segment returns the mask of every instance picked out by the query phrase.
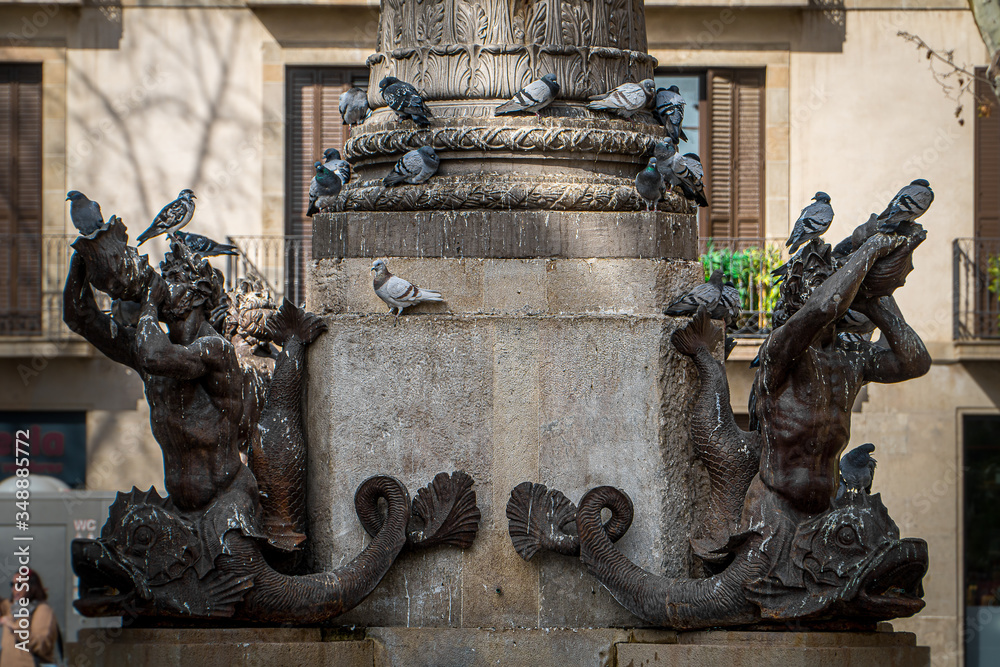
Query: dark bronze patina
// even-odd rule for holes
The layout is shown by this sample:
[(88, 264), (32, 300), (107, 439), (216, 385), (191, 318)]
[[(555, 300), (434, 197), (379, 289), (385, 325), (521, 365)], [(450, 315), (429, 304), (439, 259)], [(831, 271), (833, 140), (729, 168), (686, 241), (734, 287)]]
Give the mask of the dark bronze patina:
[[(688, 325), (672, 336), (676, 349), (694, 361), (701, 383), (690, 423), (695, 455), (709, 471), (710, 489), (707, 512), (690, 543), (712, 576), (700, 579), (671, 580), (640, 569), (613, 546), (632, 520), (632, 502), (624, 492), (606, 485), (587, 492), (574, 516), (571, 503), (557, 491), (526, 482), (515, 489), (508, 505), (509, 529), (516, 550), (527, 560), (541, 547), (580, 558), (625, 608), (653, 624), (680, 629), (795, 621), (821, 623), (845, 621), (867, 623), (915, 614), (924, 606), (921, 581), (927, 569), (927, 544), (921, 539), (902, 538), (878, 495), (851, 491), (836, 499), (839, 457), (849, 441), (851, 409), (860, 388), (868, 382), (899, 382), (926, 374), (932, 361), (918, 336), (903, 319), (891, 295), (912, 269), (911, 253), (925, 238), (923, 227), (911, 222), (897, 234), (878, 233), (871, 221), (855, 230), (853, 254), (835, 260), (828, 245), (814, 239), (787, 265), (774, 329), (760, 349), (760, 365), (751, 394), (752, 431), (739, 429), (732, 414), (724, 366), (711, 353), (720, 345), (722, 332), (702, 308)], [(836, 326), (849, 307), (868, 316), (883, 333), (877, 344), (837, 332)], [(612, 518), (602, 526), (601, 511), (611, 510)]]
[[(355, 494), (356, 511), (374, 538), (354, 560), (333, 572), (291, 575), (306, 540), (306, 443), (301, 413), (305, 350), (327, 327), (321, 319), (287, 302), (277, 309), (259, 284), (244, 283), (231, 295), (225, 294), (221, 273), (182, 244), (173, 242), (157, 273), (129, 242), (124, 224), (114, 218), (94, 234), (76, 239), (64, 296), (66, 323), (111, 359), (134, 369), (144, 381), (154, 436), (162, 448), (167, 498), (151, 490), (118, 494), (99, 539), (73, 541), (72, 564), (80, 579), (78, 610), (89, 617), (129, 614), (154, 617), (227, 618), (258, 622), (320, 623), (355, 607), (375, 588), (409, 539), (413, 543), (471, 545), (480, 519), (471, 480), (465, 473), (442, 474), (418, 494), (412, 509), (405, 485), (390, 476), (375, 476), (362, 483)], [(137, 323), (114, 319), (97, 308), (92, 285), (120, 301), (141, 303)]]

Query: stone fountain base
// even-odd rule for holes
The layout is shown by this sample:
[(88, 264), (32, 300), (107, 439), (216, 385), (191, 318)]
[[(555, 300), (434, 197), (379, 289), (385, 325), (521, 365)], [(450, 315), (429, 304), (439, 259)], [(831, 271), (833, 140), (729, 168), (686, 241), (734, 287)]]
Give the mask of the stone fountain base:
[(894, 632), (889, 624), (881, 624), (878, 632), (783, 632), (715, 631), (678, 633), (643, 629), (588, 628), (514, 629), (501, 630), (468, 628), (369, 628), (365, 630), (302, 628), (182, 629), (108, 629), (80, 631), (80, 641), (67, 647), (70, 664), (87, 664), (97, 667), (140, 665), (147, 667), (171, 667), (179, 665), (237, 665), (271, 667), (277, 665), (359, 667), (439, 667), (567, 665), (614, 667), (732, 667), (746, 665), (756, 667), (924, 667), (930, 665), (930, 648), (917, 645), (914, 633)]

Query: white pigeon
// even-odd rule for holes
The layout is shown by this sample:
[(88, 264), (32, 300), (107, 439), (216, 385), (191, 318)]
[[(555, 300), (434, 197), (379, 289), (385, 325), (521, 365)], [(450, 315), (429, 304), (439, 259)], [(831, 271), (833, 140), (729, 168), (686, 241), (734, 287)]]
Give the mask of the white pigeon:
[(383, 187), (390, 187), (403, 182), (411, 184), (420, 184), (426, 182), (437, 170), (440, 164), (440, 160), (433, 148), (429, 146), (424, 146), (418, 149), (407, 152), (396, 164), (393, 169), (383, 180)]
[(790, 254), (794, 254), (801, 245), (824, 234), (830, 226), (834, 217), (830, 196), (824, 192), (820, 191), (813, 196), (814, 202), (803, 209), (793, 228), (792, 232), (786, 243)]
[(646, 79), (639, 83), (626, 83), (605, 94), (593, 96), (588, 104), (588, 108), (594, 110), (608, 110), (616, 113), (622, 117), (628, 119), (642, 108), (647, 107), (655, 91), (655, 85), (653, 79)]
[(533, 112), (537, 117), (539, 111), (549, 105), (559, 93), (560, 87), (556, 80), (555, 75), (550, 73), (537, 80), (533, 81), (517, 92), (511, 100), (495, 108), (495, 116), (525, 111)]
[(390, 273), (384, 260), (377, 259), (372, 262), (371, 270), (375, 272), (373, 283), (374, 291), (379, 298), (389, 306), (391, 314), (394, 310), (397, 318), (401, 315), (403, 309), (426, 301), (443, 302), (440, 292), (420, 288), (407, 281)]
[(195, 207), (194, 199), (196, 198), (192, 190), (184, 188), (179, 194), (177, 198), (162, 208), (152, 223), (138, 238), (138, 245), (142, 245), (145, 241), (163, 234), (170, 234), (184, 227), (191, 220)]

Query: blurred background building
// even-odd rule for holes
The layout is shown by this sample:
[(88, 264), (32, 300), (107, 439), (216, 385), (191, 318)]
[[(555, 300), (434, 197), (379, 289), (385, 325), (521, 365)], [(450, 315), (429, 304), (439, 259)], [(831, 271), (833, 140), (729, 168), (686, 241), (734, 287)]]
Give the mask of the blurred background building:
[[(931, 570), (925, 579), (928, 607), (915, 618), (894, 623), (932, 647), (934, 665), (1000, 664), (1000, 511), (1000, 109), (986, 83), (959, 72), (899, 33), (911, 34), (959, 67), (982, 74), (991, 60), (965, 0), (647, 0), (649, 51), (659, 59), (658, 82), (677, 82), (687, 99), (687, 147), (702, 155), (711, 206), (699, 214), (705, 264), (722, 265), (740, 284), (748, 313), (740, 324), (741, 344), (728, 363), (735, 410), (745, 416), (752, 359), (775, 298), (767, 272), (781, 262), (782, 244), (799, 212), (818, 189), (829, 193), (837, 216), (826, 239), (836, 243), (914, 178), (927, 178), (936, 192), (935, 205), (923, 219), (929, 238), (914, 254), (915, 271), (897, 297), (903, 312), (925, 341), (936, 362), (928, 376), (897, 386), (872, 385), (855, 405), (852, 445), (875, 442), (878, 464), (875, 485), (904, 534), (924, 537), (930, 542)], [(81, 189), (128, 225), (133, 238), (183, 187), (195, 190), (198, 210), (188, 229), (240, 247), (239, 258), (213, 260), (231, 282), (248, 274), (264, 278), (277, 295), (304, 302), (311, 228), (304, 211), (312, 164), (327, 146), (341, 147), (349, 134), (337, 111), (337, 98), (349, 85), (368, 85), (366, 58), (375, 50), (379, 7), (359, 0), (162, 0), (158, 2), (59, 0), (49, 3), (0, 1), (0, 478), (11, 475), (13, 429), (32, 428), (34, 472), (52, 476), (106, 504), (113, 490), (162, 485), (161, 452), (151, 436), (141, 380), (68, 332), (61, 320), (61, 294), (73, 233), (65, 193)], [(81, 506), (64, 501), (68, 539), (86, 525)], [(72, 598), (72, 576), (42, 571), (47, 582)], [(158, 263), (166, 246), (161, 237), (143, 246)], [(0, 527), (12, 523), (14, 513), (0, 508)]]

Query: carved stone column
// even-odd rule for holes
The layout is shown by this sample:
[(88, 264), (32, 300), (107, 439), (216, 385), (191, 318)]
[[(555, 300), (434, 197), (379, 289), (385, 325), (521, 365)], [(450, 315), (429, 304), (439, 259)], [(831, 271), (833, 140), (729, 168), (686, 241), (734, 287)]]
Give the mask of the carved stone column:
[[(527, 479), (556, 486), (574, 501), (596, 483), (624, 487), (636, 503), (636, 521), (620, 545), (645, 567), (674, 576), (688, 575), (692, 485), (686, 410), (694, 392), (685, 382), (689, 367), (668, 342), (678, 322), (661, 314), (672, 298), (701, 280), (694, 207), (674, 194), (647, 214), (633, 183), (662, 130), (647, 110), (628, 121), (585, 109), (588, 96), (652, 76), (655, 60), (647, 55), (642, 0), (383, 0), (379, 51), (369, 59), (372, 116), (354, 131), (345, 151), (357, 174), (335, 208), (315, 215), (309, 309), (326, 315), (330, 330), (310, 348), (309, 412), (311, 537), (317, 566), (324, 566), (364, 540), (352, 515), (339, 490), (385, 470), (418, 488), (426, 470), (463, 469), (474, 478), (483, 516), (476, 544), (461, 555), (443, 552), (402, 558), (364, 604), (340, 620), (364, 626), (448, 626), (456, 628), (608, 627), (639, 623), (571, 559), (548, 556), (526, 563), (515, 554), (507, 533), (506, 503), (514, 486)], [(392, 273), (444, 294), (445, 302), (409, 308), (395, 324), (373, 291), (369, 268), (374, 257), (385, 258)], [(433, 116), (427, 130), (398, 120), (382, 100), (377, 83), (392, 74), (424, 91)], [(494, 117), (493, 109), (530, 81), (553, 71), (562, 94), (540, 115)], [(439, 172), (424, 185), (383, 188), (380, 181), (404, 152), (431, 143), (442, 160)]]

